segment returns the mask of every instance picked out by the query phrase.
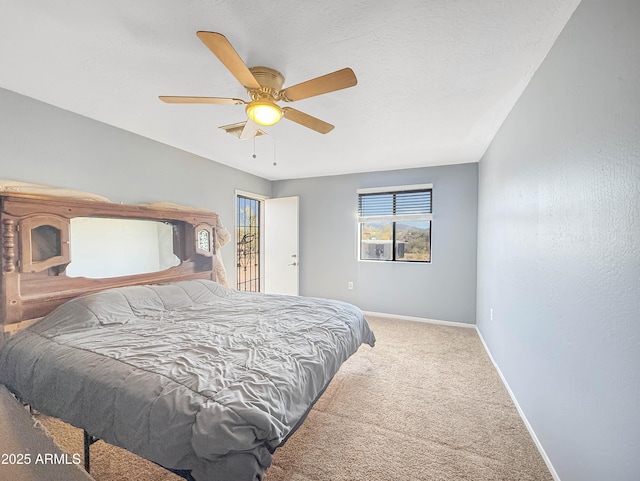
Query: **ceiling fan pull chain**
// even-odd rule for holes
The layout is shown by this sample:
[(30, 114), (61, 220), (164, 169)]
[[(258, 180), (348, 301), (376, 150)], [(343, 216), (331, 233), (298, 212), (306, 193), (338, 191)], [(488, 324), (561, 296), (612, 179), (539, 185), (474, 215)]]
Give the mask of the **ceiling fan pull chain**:
[(275, 166), (277, 165), (276, 158), (276, 138), (274, 135), (273, 140), (273, 166)]

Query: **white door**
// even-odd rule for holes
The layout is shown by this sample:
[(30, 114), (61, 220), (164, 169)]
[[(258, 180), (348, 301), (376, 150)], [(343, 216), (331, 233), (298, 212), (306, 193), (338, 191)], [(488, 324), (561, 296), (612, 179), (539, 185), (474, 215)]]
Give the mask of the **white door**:
[(263, 226), (264, 244), (264, 292), (269, 293), (293, 295), (299, 295), (298, 221), (298, 196), (281, 198), (267, 199), (264, 205), (264, 222)]

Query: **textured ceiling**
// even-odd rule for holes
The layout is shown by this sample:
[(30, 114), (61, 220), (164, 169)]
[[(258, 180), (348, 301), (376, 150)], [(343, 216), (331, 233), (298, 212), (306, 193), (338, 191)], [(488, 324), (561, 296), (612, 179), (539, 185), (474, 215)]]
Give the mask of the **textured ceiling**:
[[(397, 2), (328, 0), (309, 2), (291, 0), (250, 2), (211, 0), (63, 0), (0, 0), (0, 87), (1, 87), (271, 180), (479, 161), (501, 124), (577, 6), (580, 0), (401, 0)], [(286, 87), (349, 66), (359, 79), (355, 87), (295, 102), (289, 105), (335, 125), (335, 130), (324, 136), (286, 120), (266, 129), (268, 135), (244, 142), (217, 127), (245, 120), (243, 105), (172, 105), (159, 102), (157, 95), (219, 96), (247, 99), (246, 91), (196, 36), (198, 29), (223, 33), (248, 66), (266, 65), (284, 73)]]

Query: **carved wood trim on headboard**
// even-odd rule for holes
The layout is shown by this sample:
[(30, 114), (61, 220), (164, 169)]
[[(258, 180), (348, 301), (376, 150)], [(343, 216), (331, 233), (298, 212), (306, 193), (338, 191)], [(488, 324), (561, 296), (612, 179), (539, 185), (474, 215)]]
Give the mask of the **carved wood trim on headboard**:
[(10, 218), (2, 218), (2, 271), (10, 273), (15, 271), (15, 221)]
[[(110, 288), (134, 285), (153, 284), (200, 278), (215, 280), (215, 228), (218, 218), (216, 213), (195, 209), (118, 204), (98, 201), (30, 194), (7, 193), (0, 193), (1, 276), (0, 287), (0, 312), (3, 331), (9, 332), (47, 314), (61, 304), (72, 298)], [(160, 272), (99, 279), (68, 277), (65, 273), (65, 269), (70, 260), (69, 231), (70, 220), (76, 217), (96, 217), (130, 219), (155, 220), (170, 223), (174, 228), (174, 252), (180, 260), (180, 264)], [(44, 253), (34, 251), (38, 235), (32, 239), (33, 228), (42, 228), (45, 234), (53, 233), (53, 246), (45, 246)], [(197, 242), (196, 234), (206, 228), (211, 236), (211, 249), (207, 252), (202, 249), (203, 244)]]

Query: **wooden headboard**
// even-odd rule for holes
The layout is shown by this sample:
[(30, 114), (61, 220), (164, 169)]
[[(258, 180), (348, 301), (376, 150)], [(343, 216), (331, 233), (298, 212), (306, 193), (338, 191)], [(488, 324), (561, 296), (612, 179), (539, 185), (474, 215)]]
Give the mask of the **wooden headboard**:
[[(1, 278), (0, 309), (2, 332), (12, 333), (40, 318), (71, 298), (109, 288), (145, 284), (153, 284), (192, 279), (215, 279), (215, 228), (218, 218), (217, 214), (208, 211), (165, 206), (125, 205), (78, 198), (71, 198), (43, 195), (0, 192)], [(159, 272), (98, 279), (66, 276), (65, 270), (71, 261), (70, 231), (71, 219), (77, 217), (101, 217), (105, 218), (155, 220), (170, 224), (173, 231), (173, 253), (180, 263)]]

